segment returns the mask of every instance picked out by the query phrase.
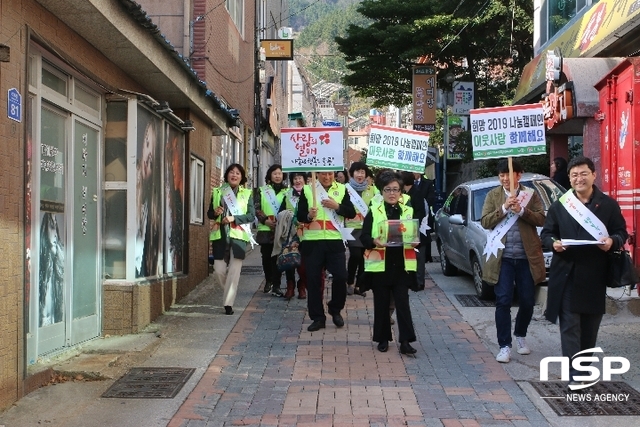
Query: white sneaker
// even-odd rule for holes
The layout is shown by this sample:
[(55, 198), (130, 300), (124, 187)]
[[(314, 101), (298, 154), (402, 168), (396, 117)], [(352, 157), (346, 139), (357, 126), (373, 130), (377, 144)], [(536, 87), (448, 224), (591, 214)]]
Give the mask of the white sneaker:
[(511, 350), (509, 346), (505, 346), (500, 349), (500, 351), (496, 357), (496, 360), (501, 363), (509, 363), (510, 359)]
[(527, 355), (531, 353), (531, 349), (528, 347), (526, 342), (525, 337), (516, 337), (516, 342), (517, 350), (518, 354), (525, 355)]

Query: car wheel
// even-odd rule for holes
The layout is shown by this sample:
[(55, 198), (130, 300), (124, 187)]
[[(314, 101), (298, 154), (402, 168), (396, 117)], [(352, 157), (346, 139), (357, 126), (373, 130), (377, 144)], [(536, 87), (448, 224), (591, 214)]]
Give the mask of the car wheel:
[(446, 255), (443, 247), (441, 243), (438, 246), (440, 257), (440, 263), (442, 271), (445, 276), (453, 276), (457, 274), (458, 270), (456, 267), (451, 264)]
[(474, 285), (478, 298), (485, 300), (495, 298), (493, 286), (490, 285), (482, 279), (482, 268), (478, 259), (475, 255), (472, 258), (472, 263), (473, 279)]

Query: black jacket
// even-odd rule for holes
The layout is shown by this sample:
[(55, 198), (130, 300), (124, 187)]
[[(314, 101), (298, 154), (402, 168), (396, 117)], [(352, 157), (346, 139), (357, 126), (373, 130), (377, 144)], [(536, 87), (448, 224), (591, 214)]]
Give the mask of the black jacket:
[[(549, 275), (546, 316), (548, 320), (555, 323), (559, 312), (564, 288), (568, 283), (571, 287), (571, 311), (576, 313), (605, 314), (606, 287), (609, 282), (608, 268), (609, 262), (608, 254), (595, 245), (570, 246), (563, 252), (554, 252)], [(552, 250), (553, 240), (572, 239), (595, 240), (570, 214), (557, 200), (550, 206), (541, 235), (543, 246)], [(611, 251), (619, 249), (626, 241), (628, 237), (625, 220), (616, 201), (603, 193), (596, 186), (591, 199), (586, 205), (603, 223), (613, 241)]]

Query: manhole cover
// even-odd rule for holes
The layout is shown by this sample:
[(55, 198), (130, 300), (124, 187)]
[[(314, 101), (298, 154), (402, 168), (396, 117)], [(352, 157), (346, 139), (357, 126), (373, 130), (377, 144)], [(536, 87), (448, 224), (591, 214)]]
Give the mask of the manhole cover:
[(633, 416), (640, 415), (640, 393), (624, 382), (600, 382), (580, 392), (572, 392), (567, 388), (568, 383), (559, 381), (543, 382), (530, 381), (531, 385), (559, 416), (579, 416), (614, 415), (618, 416), (629, 415)]
[(101, 397), (106, 398), (171, 398), (175, 397), (196, 369), (192, 368), (132, 368), (129, 372), (114, 383)]
[(262, 266), (243, 266), (241, 269), (241, 274), (244, 275), (261, 275), (263, 274), (263, 270)]
[(495, 307), (495, 301), (485, 300), (480, 300), (476, 295), (454, 294), (459, 303), (464, 307)]

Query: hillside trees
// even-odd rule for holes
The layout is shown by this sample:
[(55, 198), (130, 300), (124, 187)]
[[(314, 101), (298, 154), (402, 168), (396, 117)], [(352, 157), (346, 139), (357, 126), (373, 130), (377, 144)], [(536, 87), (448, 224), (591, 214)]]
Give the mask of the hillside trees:
[(358, 96), (372, 98), (374, 107), (390, 105), (406, 106), (411, 100), (411, 69), (422, 56), (439, 68), (442, 82), (445, 74), (451, 72), (460, 80), (475, 81), (477, 106), (505, 105), (512, 97), (522, 68), (532, 57), (533, 3), (510, 0), (460, 1), (432, 0), (363, 0), (357, 8), (358, 12), (371, 22), (365, 25), (349, 24), (346, 37), (336, 37), (338, 48), (345, 56), (349, 73), (342, 78), (343, 85), (351, 86)]

